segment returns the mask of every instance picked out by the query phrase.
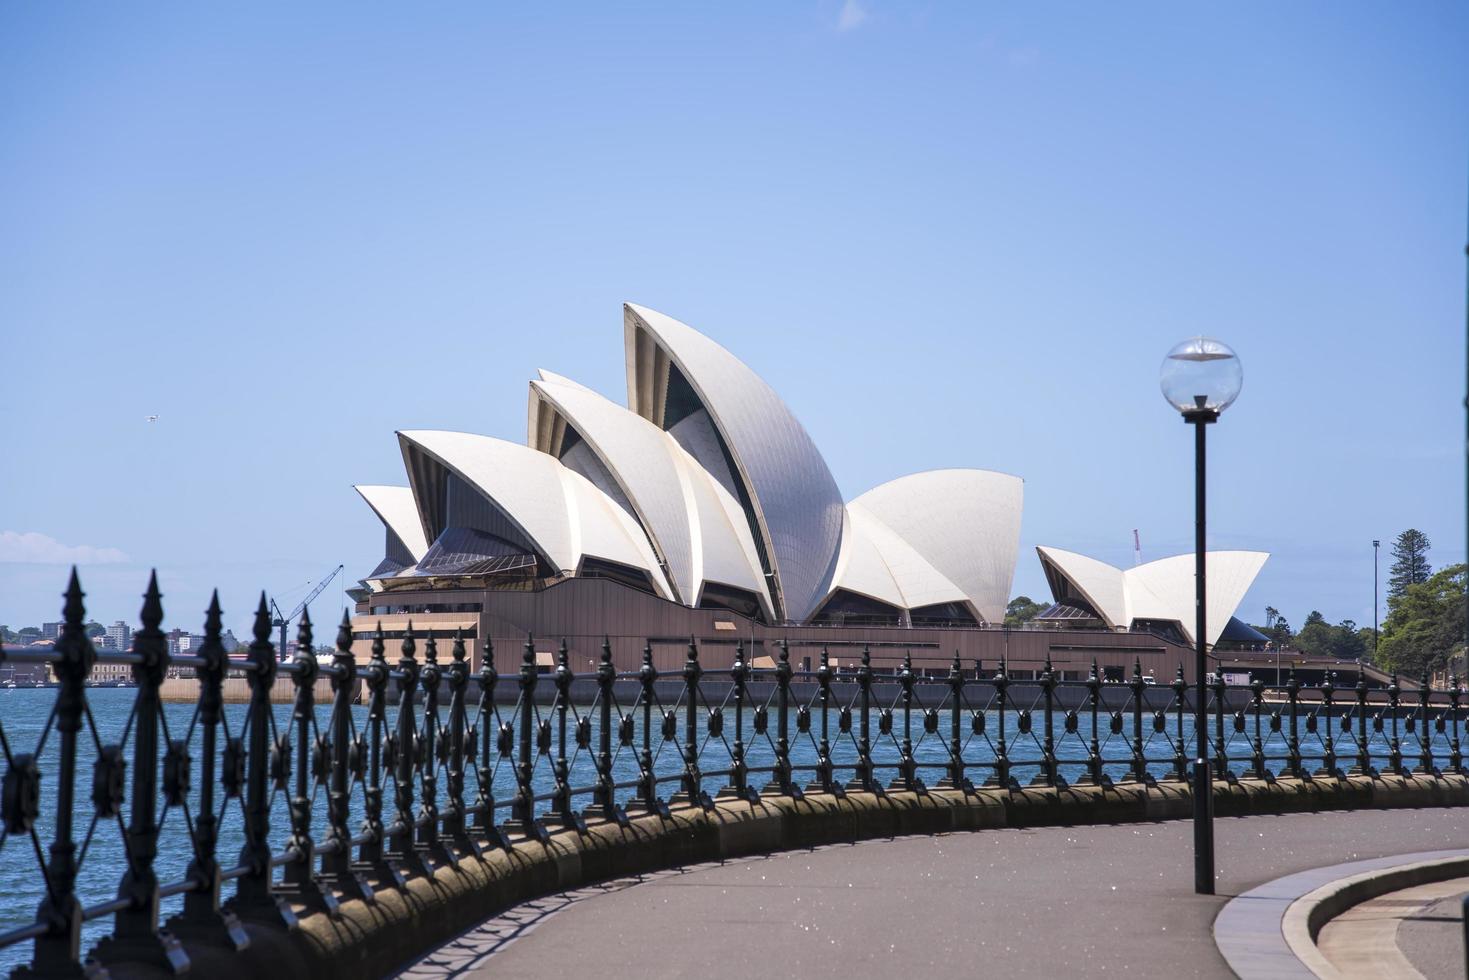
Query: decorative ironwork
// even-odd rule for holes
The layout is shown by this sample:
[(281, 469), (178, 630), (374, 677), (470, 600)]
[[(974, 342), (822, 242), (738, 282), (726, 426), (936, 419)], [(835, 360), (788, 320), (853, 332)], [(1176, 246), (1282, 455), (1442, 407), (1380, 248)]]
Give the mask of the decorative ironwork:
[[(796, 669), (786, 642), (770, 658), (739, 641), (728, 669), (706, 669), (707, 650), (690, 638), (680, 671), (660, 675), (649, 643), (637, 670), (618, 671), (608, 639), (596, 651), (559, 644), (549, 671), (527, 637), (513, 688), (501, 686), (489, 643), (480, 655), (461, 632), (442, 661), (436, 636), (406, 628), (393, 664), (380, 628), (359, 664), (350, 621), (344, 615), (329, 660), (315, 651), (309, 614), (301, 619), (294, 658), (279, 660), (265, 599), (255, 613), (254, 639), (242, 659), (225, 654), (217, 595), (205, 615), (203, 646), (170, 657), (157, 581), (149, 581), (133, 650), (98, 653), (86, 636), (83, 592), (72, 574), (58, 643), (48, 652), (6, 651), (7, 661), (48, 665), (57, 683), (35, 745), (16, 745), (14, 719), (0, 717), (0, 852), (8, 863), (35, 863), (38, 907), (33, 919), (0, 934), (0, 949), (32, 943), (26, 975), (78, 976), (97, 965), (129, 963), (182, 972), (194, 942), (242, 949), (250, 942), (241, 922), (291, 929), (303, 913), (335, 914), (346, 900), (367, 900), (440, 868), (522, 840), (586, 832), (588, 820), (628, 823), (629, 814), (668, 816), (670, 804), (748, 803), (813, 794), (1018, 790), (1022, 779), (1042, 789), (1187, 780), (1187, 761), (1201, 738), (1221, 780), (1336, 780), (1382, 772), (1425, 779), (1463, 772), (1464, 690), (1456, 677), (1443, 692), (1430, 689), (1426, 679), (1370, 688), (1364, 673), (1307, 686), (1292, 672), (1283, 683), (1207, 681), (1205, 725), (1192, 724), (1195, 692), (1182, 675), (1156, 686), (1136, 661), (1127, 679), (1109, 683), (1094, 661), (1083, 677), (1048, 662), (1034, 675), (952, 659), (945, 668), (915, 667), (911, 655), (878, 668), (865, 648), (855, 670), (837, 664), (825, 647)], [(125, 667), (134, 681), (124, 722), (104, 732), (89, 685), (98, 664)], [(116, 862), (115, 893), (87, 894), (80, 872), (85, 862)], [(182, 672), (193, 677), (193, 704), (164, 705), (164, 680)], [(223, 687), (230, 676), (246, 681), (248, 704), (226, 705)]]

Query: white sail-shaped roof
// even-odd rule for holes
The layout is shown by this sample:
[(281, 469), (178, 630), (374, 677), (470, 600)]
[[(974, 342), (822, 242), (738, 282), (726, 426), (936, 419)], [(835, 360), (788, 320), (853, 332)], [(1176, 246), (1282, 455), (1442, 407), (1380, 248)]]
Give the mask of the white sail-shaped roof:
[[(1011, 475), (975, 469), (946, 469), (918, 473), (885, 483), (859, 496), (849, 506), (850, 512), (870, 517), (922, 558), (924, 565), (958, 590), (960, 596), (930, 601), (967, 601), (986, 623), (1003, 622), (1018, 553), (1024, 481)], [(921, 567), (910, 584), (898, 579), (903, 593), (939, 594), (945, 591)], [(914, 602), (909, 608), (928, 603)]]
[[(1084, 555), (1044, 546), (1037, 549), (1043, 564), (1060, 576), (1087, 601), (1111, 628), (1127, 630), (1136, 619), (1177, 622), (1188, 643), (1194, 643), (1195, 611), (1194, 554), (1184, 554), (1161, 559), (1123, 570)], [(1207, 644), (1214, 645), (1270, 555), (1254, 551), (1209, 551), (1206, 556), (1207, 598), (1206, 612)]]
[[(664, 429), (673, 367), (693, 390), (728, 455), (735, 472), (721, 475), (722, 462), (718, 455), (701, 456), (701, 463), (717, 477), (732, 477), (748, 502), (755, 532), (777, 586), (781, 615), (789, 619), (806, 619), (827, 595), (839, 553), (845, 510), (837, 485), (811, 438), (772, 388), (728, 350), (682, 323), (648, 308), (627, 304), (624, 309), (626, 357), (630, 409)], [(708, 444), (698, 432), (692, 432), (685, 448)], [(701, 422), (697, 412), (689, 420), (693, 428)]]
[(558, 459), (528, 447), (495, 438), (459, 432), (420, 430), (398, 432), (420, 515), (432, 515), (434, 506), (419, 483), (416, 454), (425, 455), (454, 473), (477, 490), (503, 520), (556, 568), (569, 573), (579, 569), (585, 557), (599, 558), (646, 572), (659, 596), (672, 598), (667, 580), (637, 520), (587, 478), (565, 467)]
[(429, 548), (410, 487), (374, 485), (359, 485), (354, 487), (384, 524), (405, 546), (415, 561), (421, 560)]
[(898, 608), (908, 610), (941, 603), (955, 602), (967, 605), (977, 614), (967, 595), (939, 571), (908, 543), (864, 508), (855, 503), (848, 506), (848, 520), (832, 591), (841, 590), (860, 594)]
[(738, 503), (670, 435), (646, 419), (581, 386), (543, 371), (541, 380), (531, 382), (529, 439), (533, 448), (546, 453), (558, 452), (568, 425), (595, 455), (599, 466), (616, 485), (615, 497), (625, 499), (665, 563), (678, 599), (688, 605), (696, 605), (706, 582), (716, 582), (754, 593), (770, 617), (771, 606), (751, 534)]

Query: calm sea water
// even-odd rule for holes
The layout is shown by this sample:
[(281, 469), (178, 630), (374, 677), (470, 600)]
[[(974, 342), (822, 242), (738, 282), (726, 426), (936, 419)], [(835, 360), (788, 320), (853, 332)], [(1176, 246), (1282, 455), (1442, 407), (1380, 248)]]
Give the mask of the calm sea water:
[[(83, 851), (77, 887), (84, 906), (114, 898), (123, 870), (127, 805), (120, 817), (97, 820), (89, 797), (98, 744), (123, 743), (130, 765), (135, 689), (93, 689), (88, 692), (89, 718), (79, 739), (75, 833)], [(198, 803), (200, 730), (192, 703), (164, 705), (166, 738), (187, 740), (195, 763), (187, 806), (164, 809), (156, 871), (163, 884), (183, 879), (193, 853), (189, 825)], [(35, 841), (19, 834), (0, 841), (0, 933), (31, 923), (44, 891)], [(0, 689), (0, 721), (8, 753), (34, 753), (49, 723), (57, 691), (41, 689)], [(586, 704), (571, 710), (567, 726), (572, 787), (589, 787), (596, 781), (593, 755), (597, 742), (597, 711)], [(998, 712), (984, 712), (985, 732), (975, 735), (967, 712), (961, 730), (969, 776), (977, 785), (990, 776), (998, 737)], [(910, 719), (921, 777), (931, 784), (943, 777), (950, 716), (942, 711), (938, 734), (925, 734), (922, 714), (915, 710)], [(1007, 712), (1006, 736), (1016, 778), (1023, 784), (1036, 774), (1041, 752), (1043, 715), (1035, 711), (1033, 732), (1021, 734), (1016, 712)], [(42, 773), (42, 814), (35, 833), (43, 855), (53, 833), (59, 735), (53, 730), (46, 736), (39, 763)], [(1062, 774), (1073, 781), (1082, 775), (1091, 716), (1081, 711), (1076, 733), (1066, 733), (1066, 712), (1055, 711), (1055, 736)], [(708, 736), (700, 706), (700, 765), (705, 772), (727, 768), (735, 735), (733, 705), (725, 704), (722, 739)], [(798, 733), (793, 704), (790, 725), (791, 752), (798, 786), (814, 780), (814, 772), (799, 770), (816, 764), (821, 714), (814, 706), (810, 733)], [(857, 755), (855, 710), (852, 734), (839, 733), (836, 707), (855, 696), (850, 685), (835, 695), (830, 720), (832, 755), (842, 781), (850, 778)], [(884, 783), (895, 776), (905, 715), (900, 707), (894, 713), (892, 734), (879, 734), (876, 709), (872, 721), (873, 755)], [(230, 867), (242, 846), (242, 800), (217, 800), (221, 819), (219, 861)], [(772, 704), (767, 734), (755, 734), (752, 709), (746, 707), (743, 733), (749, 767), (773, 766), (776, 722)], [(656, 773), (677, 777), (683, 765), (678, 746), (661, 740), (661, 711), (654, 709), (652, 737)], [(1166, 714), (1166, 734), (1154, 734), (1151, 711), (1144, 716), (1145, 753), (1150, 759), (1171, 760), (1177, 715)], [(635, 745), (622, 748), (614, 735), (614, 776), (620, 782), (636, 781), (642, 734), (639, 709)], [(508, 802), (516, 791), (511, 763), (494, 756), (487, 788), (498, 803)], [(1128, 714), (1122, 735), (1109, 734), (1107, 713), (1101, 713), (1100, 736), (1103, 757), (1126, 759), (1132, 723)], [(272, 803), (271, 840), (278, 848), (289, 833), (286, 792), (277, 792)], [(552, 754), (537, 756), (533, 783), (539, 795), (553, 789)], [(502, 722), (516, 723), (511, 707), (487, 708), (488, 718), (471, 705), (471, 718), (496, 730)], [(0, 970), (6, 971), (30, 957), (29, 942), (0, 949)], [(314, 789), (313, 832), (317, 841), (325, 837), (325, 789)], [(587, 714), (592, 724), (591, 750), (575, 748), (575, 718)], [(247, 705), (227, 705), (227, 731), (238, 737), (244, 729)], [(84, 947), (111, 930), (110, 917), (87, 924)], [(353, 789), (351, 828), (356, 833), (363, 818), (363, 787)], [(277, 704), (273, 710), (278, 733), (287, 733), (292, 708)], [(1230, 755), (1237, 760), (1249, 755), (1244, 736), (1231, 733)], [(1320, 735), (1307, 735), (1302, 727), (1302, 753), (1320, 756)], [(1286, 744), (1266, 727), (1267, 754), (1284, 754)], [(353, 706), (353, 729), (366, 733), (367, 708)], [(472, 766), (466, 777), (469, 802), (479, 795), (479, 779)], [(329, 706), (318, 706), (316, 724), (328, 735)], [(725, 784), (724, 777), (708, 777), (702, 787), (712, 795)], [(677, 711), (679, 739), (683, 738), (685, 712), (679, 704), (658, 706)], [(945, 691), (925, 687), (923, 697), (936, 707)], [(1128, 768), (1120, 762), (1105, 767), (1111, 778), (1122, 779)], [(438, 795), (441, 807), (446, 797), (447, 777), (440, 767)], [(392, 823), (392, 792), (386, 792), (384, 822)], [(181, 908), (181, 898), (165, 901), (165, 917)], [(679, 787), (673, 780), (659, 786), (665, 799)], [(1149, 767), (1156, 776), (1166, 775), (1168, 763), (1161, 761)], [(757, 789), (770, 778), (760, 772), (749, 779)], [(1373, 754), (1386, 754), (1386, 744), (1377, 735)], [(396, 722), (398, 708), (388, 708), (389, 731)], [(1448, 745), (1441, 734), (1434, 750), (1442, 755)], [(620, 802), (632, 798), (633, 789), (619, 791)], [(578, 797), (577, 808), (590, 804), (589, 796)], [(1338, 754), (1351, 753), (1350, 744), (1342, 742)], [(508, 809), (500, 808), (496, 820), (508, 818)], [(1414, 751), (1404, 734), (1405, 752)]]

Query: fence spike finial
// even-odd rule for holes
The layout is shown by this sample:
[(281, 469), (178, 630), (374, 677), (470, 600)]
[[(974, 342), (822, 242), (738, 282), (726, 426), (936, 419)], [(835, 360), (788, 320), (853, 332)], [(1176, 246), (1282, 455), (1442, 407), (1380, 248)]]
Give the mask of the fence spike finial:
[(85, 594), (81, 589), (77, 567), (74, 565), (71, 570), (70, 580), (64, 596), (63, 616), (67, 625), (84, 627), (85, 609), (83, 601)]
[(210, 602), (206, 611), (205, 628), (205, 634), (206, 640), (218, 640), (222, 632), (222, 615), (217, 588), (212, 593)]
[(158, 587), (156, 569), (150, 571), (150, 579), (144, 595), (144, 602), (140, 616), (141, 622), (145, 629), (157, 629), (163, 620), (163, 612), (161, 604), (161, 594)]
[(312, 648), (313, 636), (313, 631), (308, 608), (303, 608), (298, 625), (297, 645), (299, 650), (306, 650)]
[(266, 594), (262, 590), (253, 626), (253, 634), (257, 643), (269, 643), (271, 635), (272, 627)]
[(341, 622), (338, 628), (336, 644), (338, 650), (344, 653), (350, 653), (353, 637), (351, 620), (348, 611), (344, 609)]

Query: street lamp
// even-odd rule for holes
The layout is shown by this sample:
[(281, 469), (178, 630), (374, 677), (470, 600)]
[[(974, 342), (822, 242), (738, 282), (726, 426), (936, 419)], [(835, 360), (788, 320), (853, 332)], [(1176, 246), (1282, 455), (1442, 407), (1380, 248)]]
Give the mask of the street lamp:
[(1195, 870), (1195, 891), (1199, 894), (1214, 894), (1214, 856), (1212, 818), (1212, 783), (1207, 742), (1206, 581), (1205, 577), (1206, 529), (1206, 495), (1205, 440), (1206, 426), (1215, 422), (1221, 412), (1232, 404), (1243, 386), (1241, 361), (1230, 347), (1213, 339), (1198, 337), (1178, 343), (1165, 357), (1160, 372), (1160, 387), (1165, 398), (1195, 430), (1196, 528), (1196, 614), (1195, 635), (1196, 657), (1195, 752), (1193, 790)]

